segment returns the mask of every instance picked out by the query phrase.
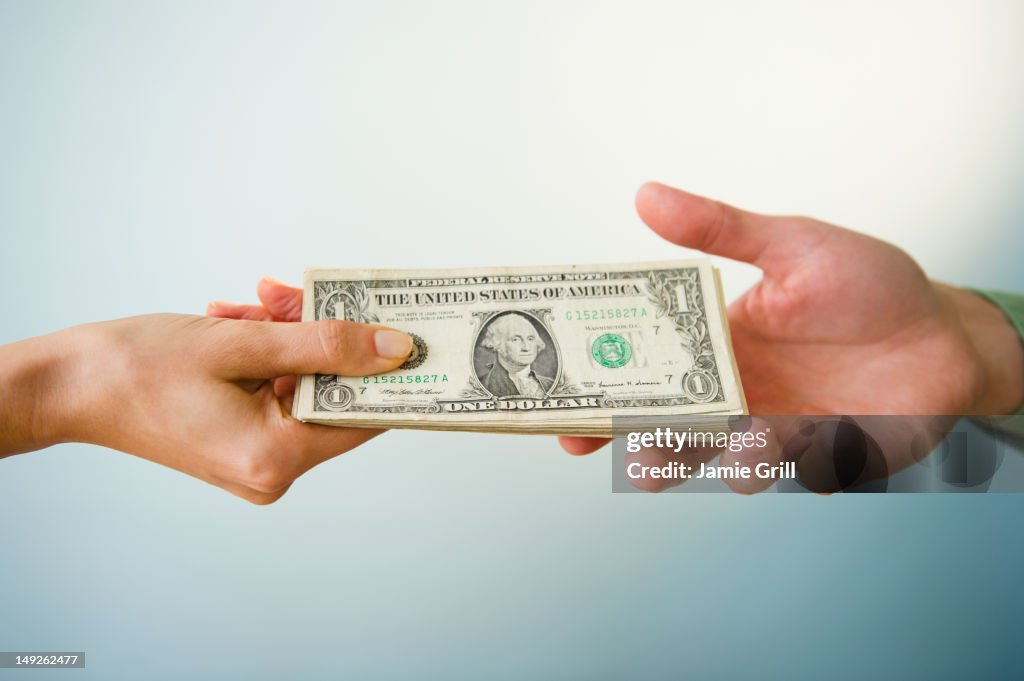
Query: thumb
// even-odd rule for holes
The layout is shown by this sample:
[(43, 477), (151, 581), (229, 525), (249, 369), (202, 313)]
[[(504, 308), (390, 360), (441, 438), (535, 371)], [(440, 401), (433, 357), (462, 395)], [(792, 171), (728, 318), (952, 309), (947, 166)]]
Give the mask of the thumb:
[(247, 379), (265, 379), (296, 374), (314, 374), (361, 375), (385, 372), (395, 369), (407, 359), (413, 347), (412, 338), (403, 332), (385, 327), (346, 321), (329, 320), (314, 322), (249, 322), (223, 321), (227, 337), (217, 343), (226, 350), (215, 355), (216, 371), (230, 380)]
[(762, 215), (739, 209), (718, 201), (692, 194), (655, 182), (650, 182), (639, 188), (635, 202), (639, 216), (654, 231), (667, 240), (679, 245), (755, 265), (770, 274), (784, 258), (778, 257), (780, 245), (789, 253), (805, 250), (806, 245), (817, 242), (821, 238), (825, 225), (801, 218)]

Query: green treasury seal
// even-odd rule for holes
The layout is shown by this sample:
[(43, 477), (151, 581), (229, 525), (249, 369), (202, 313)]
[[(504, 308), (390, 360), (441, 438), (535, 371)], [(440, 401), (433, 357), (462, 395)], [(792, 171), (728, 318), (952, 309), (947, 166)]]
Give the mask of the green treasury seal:
[(595, 340), (592, 346), (592, 354), (595, 360), (604, 367), (611, 368), (621, 367), (628, 363), (632, 355), (632, 350), (629, 341), (617, 334), (609, 333), (602, 335)]

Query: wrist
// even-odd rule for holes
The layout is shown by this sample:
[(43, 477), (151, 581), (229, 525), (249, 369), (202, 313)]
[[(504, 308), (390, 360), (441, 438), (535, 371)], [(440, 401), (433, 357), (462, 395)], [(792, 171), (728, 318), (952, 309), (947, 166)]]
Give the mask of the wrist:
[(0, 418), (0, 456), (36, 450), (73, 439), (75, 414), (79, 402), (73, 388), (73, 376), (78, 360), (79, 350), (70, 332), (66, 330), (0, 347), (0, 366), (4, 367), (0, 380), (0, 401), (5, 405)]
[(974, 402), (971, 413), (993, 415), (1014, 414), (1024, 403), (1024, 346), (1021, 336), (1002, 310), (982, 295), (967, 290), (945, 287), (950, 292), (965, 333), (978, 357), (981, 389)]

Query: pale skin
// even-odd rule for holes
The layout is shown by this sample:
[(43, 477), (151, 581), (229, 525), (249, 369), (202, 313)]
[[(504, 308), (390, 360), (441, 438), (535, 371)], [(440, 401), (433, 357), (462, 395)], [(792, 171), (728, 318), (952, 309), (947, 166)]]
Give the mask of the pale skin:
[(348, 375), (362, 375), (390, 371), (405, 361), (413, 344), (406, 334), (381, 327), (338, 321), (278, 324), (165, 314), (86, 325), (0, 347), (0, 404), (0, 457), (31, 451), (62, 442), (86, 442), (116, 449), (174, 468), (259, 505), (279, 500), (295, 479), (311, 468), (374, 437), (380, 431), (304, 424), (290, 417), (289, 379), (273, 382), (278, 377), (315, 372)]
[[(805, 217), (761, 215), (656, 183), (643, 185), (635, 198), (638, 215), (653, 231), (672, 243), (757, 266), (764, 278), (729, 306), (728, 315), (736, 356), (751, 414), (1011, 414), (1024, 403), (1024, 349), (1015, 330), (999, 309), (977, 294), (930, 280), (912, 258), (895, 246), (857, 232)], [(302, 291), (267, 278), (257, 285), (261, 305), (210, 304), (208, 315), (278, 321), (296, 320), (300, 316)], [(604, 439), (560, 437), (561, 446), (574, 456), (592, 453), (608, 442)]]

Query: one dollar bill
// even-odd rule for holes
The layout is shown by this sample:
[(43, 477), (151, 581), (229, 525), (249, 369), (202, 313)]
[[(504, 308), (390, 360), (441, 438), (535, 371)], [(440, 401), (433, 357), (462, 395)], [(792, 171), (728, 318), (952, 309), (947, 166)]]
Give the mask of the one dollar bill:
[(400, 368), (387, 374), (348, 377), (331, 375), (302, 376), (295, 392), (294, 415), (303, 421), (346, 426), (594, 435), (611, 435), (612, 417), (721, 416), (745, 413), (745, 401), (731, 347), (718, 273), (707, 258), (669, 262), (446, 270), (352, 270), (310, 269), (305, 273), (303, 320), (346, 320), (385, 325), (412, 335), (414, 352)]

